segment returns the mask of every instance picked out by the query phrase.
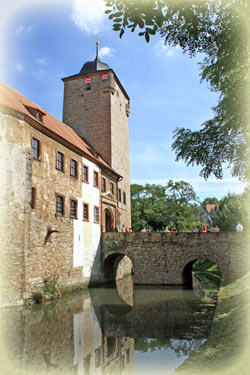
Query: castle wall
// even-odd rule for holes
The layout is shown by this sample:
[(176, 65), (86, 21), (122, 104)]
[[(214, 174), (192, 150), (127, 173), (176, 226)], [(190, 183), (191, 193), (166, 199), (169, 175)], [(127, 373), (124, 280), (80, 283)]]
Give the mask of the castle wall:
[(22, 295), (25, 284), (25, 255), (28, 247), (29, 237), (29, 223), (30, 207), (27, 192), (31, 186), (31, 158), (27, 153), (23, 144), (25, 137), (23, 130), (24, 123), (21, 118), (17, 118), (0, 113), (0, 168), (1, 172), (0, 193), (0, 245), (1, 253), (0, 276), (1, 304), (9, 305), (22, 303)]
[(92, 75), (91, 90), (84, 90), (84, 81), (82, 77), (64, 81), (63, 122), (69, 125), (93, 147), (98, 151), (107, 162), (111, 165), (111, 132), (110, 127), (111, 123), (110, 114), (110, 93), (101, 91), (101, 83), (100, 75)]
[[(116, 83), (116, 89), (115, 94), (111, 96), (111, 120), (112, 124), (111, 129), (112, 158), (112, 166), (123, 178), (118, 184), (121, 191), (121, 201), (119, 202), (119, 206), (121, 214), (121, 218), (122, 224), (126, 227), (131, 227), (131, 210), (130, 187), (130, 169), (129, 146), (129, 132), (127, 110), (128, 102), (121, 90), (119, 86)], [(124, 192), (126, 195), (126, 203), (124, 203)]]
[[(28, 298), (33, 289), (43, 285), (44, 278), (53, 277), (58, 277), (58, 283), (65, 286), (76, 284), (88, 285), (90, 279), (94, 274), (97, 279), (100, 272), (99, 245), (100, 241), (101, 213), (100, 188), (93, 185), (93, 171), (97, 171), (100, 181), (101, 173), (99, 166), (71, 150), (37, 130), (25, 122), (13, 116), (1, 114), (1, 168), (3, 172), (0, 194), (1, 211), (0, 215), (1, 233), (1, 288), (3, 296), (3, 304), (22, 303), (24, 298)], [(32, 136), (40, 141), (40, 156), (37, 160), (31, 156), (31, 142)], [(56, 214), (56, 193), (64, 197), (64, 215)], [(64, 153), (64, 172), (56, 169), (56, 151)], [(70, 165), (71, 159), (76, 160), (78, 167), (78, 176), (74, 177), (70, 175)], [(77, 217), (73, 218), (70, 214), (70, 200), (77, 200)], [(89, 221), (83, 221), (83, 203), (87, 203), (89, 208)], [(89, 176), (89, 183), (83, 182), (83, 165), (88, 166)], [(94, 222), (94, 207), (99, 207), (99, 222)], [(31, 207), (32, 195), (32, 187), (35, 191), (34, 208)], [(52, 231), (49, 237), (47, 231)]]
[[(102, 80), (101, 77), (102, 71), (89, 74), (92, 78), (90, 90), (84, 90), (84, 81), (83, 77), (70, 77), (64, 79), (64, 96), (63, 121), (70, 126), (81, 136), (89, 142), (101, 155), (117, 173), (123, 177), (116, 187), (116, 198), (118, 202), (119, 213), (120, 219), (117, 218), (117, 223), (120, 227), (124, 226), (131, 227), (130, 186), (129, 143), (128, 121), (129, 109), (129, 104), (123, 92), (115, 80), (113, 72), (108, 72), (108, 79)], [(120, 188), (120, 199), (118, 193)]]

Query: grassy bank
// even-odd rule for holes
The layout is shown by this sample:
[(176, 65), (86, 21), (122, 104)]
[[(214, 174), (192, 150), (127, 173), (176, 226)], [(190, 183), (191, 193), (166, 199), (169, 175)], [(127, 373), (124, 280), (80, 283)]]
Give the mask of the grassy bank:
[(211, 333), (207, 341), (175, 370), (174, 375), (209, 375), (234, 375), (238, 373), (242, 375), (248, 375), (250, 366), (250, 319), (248, 318), (250, 315), (250, 272), (245, 276), (226, 286), (220, 289), (219, 298)]

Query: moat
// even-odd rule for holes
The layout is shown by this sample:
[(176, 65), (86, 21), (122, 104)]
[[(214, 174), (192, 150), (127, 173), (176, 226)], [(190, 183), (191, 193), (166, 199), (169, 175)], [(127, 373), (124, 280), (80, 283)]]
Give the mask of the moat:
[(208, 339), (211, 330), (216, 304), (216, 293), (199, 288), (195, 291), (185, 289), (181, 287), (133, 287), (133, 278), (127, 278), (119, 281), (114, 285), (110, 284), (105, 287), (85, 290), (73, 296), (66, 296), (59, 300), (44, 304), (25, 307), (4, 309), (2, 319), (5, 341), (5, 346), (13, 366), (28, 375), (39, 374), (75, 374), (79, 375), (94, 374), (172, 374), (175, 369)]

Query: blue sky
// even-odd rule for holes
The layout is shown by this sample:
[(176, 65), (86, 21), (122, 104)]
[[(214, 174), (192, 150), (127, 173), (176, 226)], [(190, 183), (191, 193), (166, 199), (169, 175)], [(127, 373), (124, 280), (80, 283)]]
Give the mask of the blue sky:
[(99, 34), (101, 60), (106, 63), (115, 71), (131, 100), (131, 113), (129, 118), (130, 138), (131, 182), (142, 184), (149, 183), (164, 184), (170, 179), (187, 181), (192, 185), (200, 199), (215, 196), (220, 198), (230, 192), (240, 193), (245, 187), (230, 175), (230, 170), (226, 169), (223, 180), (217, 180), (212, 176), (206, 181), (199, 176), (200, 167), (188, 167), (182, 162), (175, 162), (175, 155), (171, 148), (173, 132), (176, 127), (199, 129), (200, 124), (212, 116), (211, 107), (216, 104), (218, 95), (209, 91), (206, 82), (200, 83), (198, 60), (201, 61), (202, 56), (191, 59), (178, 48), (165, 47), (162, 39), (158, 36), (153, 37), (149, 44), (135, 33), (126, 32), (121, 40), (118, 34), (112, 30), (112, 24), (103, 13), (104, 7), (102, 0), (32, 0), (10, 0), (1, 6), (2, 17), (0, 24), (1, 46), (0, 79), (8, 84), (61, 120), (63, 101), (63, 84), (61, 78), (78, 73), (85, 62), (95, 58), (95, 44), (94, 35)]

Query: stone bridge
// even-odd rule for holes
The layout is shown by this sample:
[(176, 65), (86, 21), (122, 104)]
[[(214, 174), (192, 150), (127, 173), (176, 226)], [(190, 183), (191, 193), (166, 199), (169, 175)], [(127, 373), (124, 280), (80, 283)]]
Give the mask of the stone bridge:
[[(105, 282), (112, 281), (129, 272), (128, 262), (124, 262), (124, 259), (130, 259), (133, 267), (135, 284), (164, 285), (181, 285), (190, 283), (192, 275), (191, 272), (194, 262), (198, 259), (204, 259), (209, 260), (217, 264), (221, 272), (221, 282), (225, 284), (231, 280), (240, 276), (249, 270), (249, 244), (250, 236), (245, 233), (171, 233), (165, 232), (157, 233), (115, 233), (103, 233), (101, 253), (102, 272)], [(121, 269), (122, 261), (124, 264)]]

